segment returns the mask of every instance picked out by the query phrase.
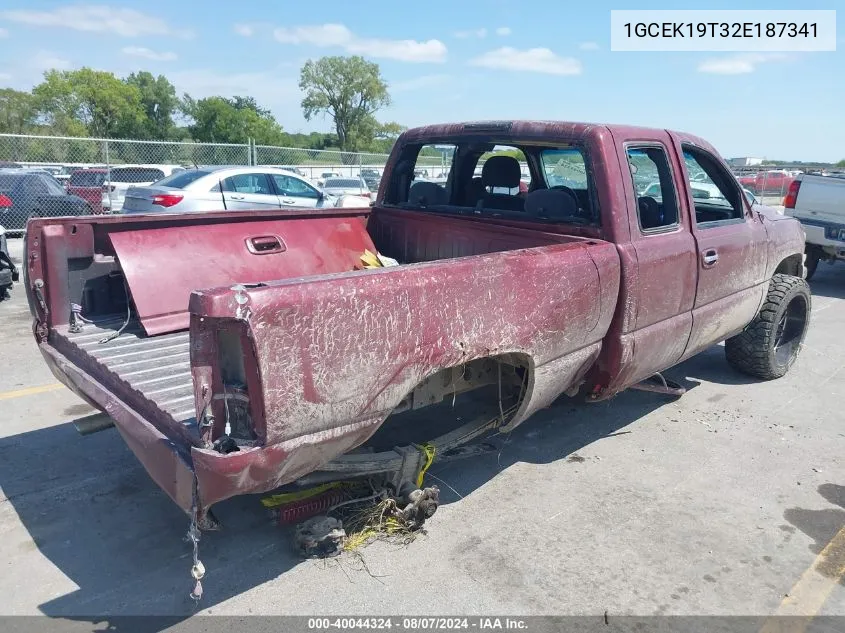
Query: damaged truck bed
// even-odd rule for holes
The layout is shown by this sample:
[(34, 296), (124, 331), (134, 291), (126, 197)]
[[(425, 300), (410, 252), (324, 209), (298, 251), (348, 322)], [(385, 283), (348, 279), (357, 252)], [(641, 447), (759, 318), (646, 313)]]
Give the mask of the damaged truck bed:
[[(662, 130), (560, 123), (506, 122), (433, 126), (404, 132), (394, 147), (374, 206), (362, 209), (248, 211), (31, 220), (25, 237), (26, 281), (37, 343), (58, 380), (113, 419), (119, 432), (159, 486), (184, 510), (204, 516), (213, 504), (235, 495), (374, 473), (388, 473), (397, 492), (416, 478), (422, 455), (413, 445), (433, 441), (442, 454), (493, 429), (509, 430), (565, 393), (600, 400), (633, 386), (721, 340), (733, 367), (764, 379), (783, 375), (795, 359), (809, 320), (810, 294), (803, 278), (803, 234), (797, 222), (748, 203), (721, 159), (703, 139)], [(451, 147), (446, 183), (415, 179), (415, 167), (424, 147)], [(361, 256), (368, 250), (396, 259), (400, 265), (364, 270)], [(692, 172), (714, 185), (722, 197), (698, 198), (690, 185)], [(459, 421), (451, 412), (458, 402), (471, 401), (472, 419)], [(527, 170), (530, 191), (518, 193)]]

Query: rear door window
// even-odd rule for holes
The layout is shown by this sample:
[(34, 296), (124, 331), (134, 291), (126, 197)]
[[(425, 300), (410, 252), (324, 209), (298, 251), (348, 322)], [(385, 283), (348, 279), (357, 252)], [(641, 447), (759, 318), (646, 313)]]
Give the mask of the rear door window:
[(627, 158), (637, 201), (637, 211), (640, 229), (644, 232), (652, 232), (678, 225), (678, 207), (672, 174), (664, 148), (653, 146), (636, 147), (632, 146), (626, 149)]
[(238, 174), (230, 177), (223, 180), (223, 191), (228, 192), (264, 195), (274, 195), (272, 187), (267, 175), (262, 173), (249, 173), (247, 174)]

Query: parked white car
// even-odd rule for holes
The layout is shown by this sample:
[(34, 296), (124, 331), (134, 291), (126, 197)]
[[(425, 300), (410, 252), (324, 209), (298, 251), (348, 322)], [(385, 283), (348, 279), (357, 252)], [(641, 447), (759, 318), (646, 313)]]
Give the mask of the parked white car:
[(338, 178), (343, 177), (338, 172), (330, 171), (322, 172), (320, 177), (316, 181), (318, 185), (322, 187), (327, 179), (332, 178)]
[(110, 168), (103, 186), (102, 201), (102, 206), (105, 213), (120, 213), (123, 208), (127, 192), (131, 187), (149, 185), (175, 173), (186, 171), (183, 167), (176, 165), (121, 165)]
[(254, 210), (288, 208), (311, 208), (368, 206), (370, 201), (363, 197), (350, 200), (328, 194), (315, 187), (306, 179), (292, 172), (270, 167), (211, 167), (188, 169), (165, 178), (149, 186), (132, 187), (127, 191), (123, 208), (123, 213), (202, 212), (222, 210)]
[(323, 190), (327, 193), (336, 197), (348, 195), (364, 197), (368, 199), (372, 196), (370, 189), (362, 177), (338, 177), (326, 179), (323, 186)]

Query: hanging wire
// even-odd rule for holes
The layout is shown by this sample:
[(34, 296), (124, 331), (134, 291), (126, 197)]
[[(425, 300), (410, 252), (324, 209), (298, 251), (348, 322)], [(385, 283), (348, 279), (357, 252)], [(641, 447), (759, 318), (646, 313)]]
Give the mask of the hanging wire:
[(126, 318), (122, 326), (116, 331), (99, 340), (97, 344), (104, 344), (109, 342), (120, 336), (129, 324), (131, 319), (131, 304), (129, 292), (125, 277), (124, 276), (123, 280), (127, 309), (127, 313)]

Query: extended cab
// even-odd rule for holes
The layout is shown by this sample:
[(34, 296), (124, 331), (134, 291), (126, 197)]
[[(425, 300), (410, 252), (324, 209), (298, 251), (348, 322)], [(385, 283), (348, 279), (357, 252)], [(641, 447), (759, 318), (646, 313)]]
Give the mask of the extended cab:
[[(25, 239), (26, 279), (36, 341), (58, 380), (107, 414), (155, 481), (184, 509), (208, 523), (210, 505), (235, 495), (356, 475), (394, 473), (397, 489), (415, 480), (422, 462), (415, 446), (433, 439), (439, 457), (484, 432), (511, 429), (565, 393), (597, 402), (635, 385), (723, 340), (729, 364), (762, 380), (781, 377), (795, 361), (809, 321), (811, 296), (803, 276), (804, 236), (798, 221), (750, 205), (717, 151), (699, 137), (664, 130), (587, 124), (513, 121), (430, 126), (406, 131), (395, 143), (373, 207), (31, 220)], [(416, 158), (442, 151), (449, 175), (444, 183), (415, 181)], [(393, 258), (400, 264), (366, 269), (360, 257), (368, 250)], [(692, 195), (690, 172), (702, 180), (720, 194)], [(519, 192), (524, 172), (528, 174), (527, 192)]]
[(784, 201), (785, 214), (793, 217), (801, 222), (806, 234), (806, 261), (807, 273), (806, 278), (810, 279), (815, 272), (820, 261), (825, 261), (831, 264), (838, 260), (845, 260), (845, 174), (824, 176), (803, 174), (791, 183)]

